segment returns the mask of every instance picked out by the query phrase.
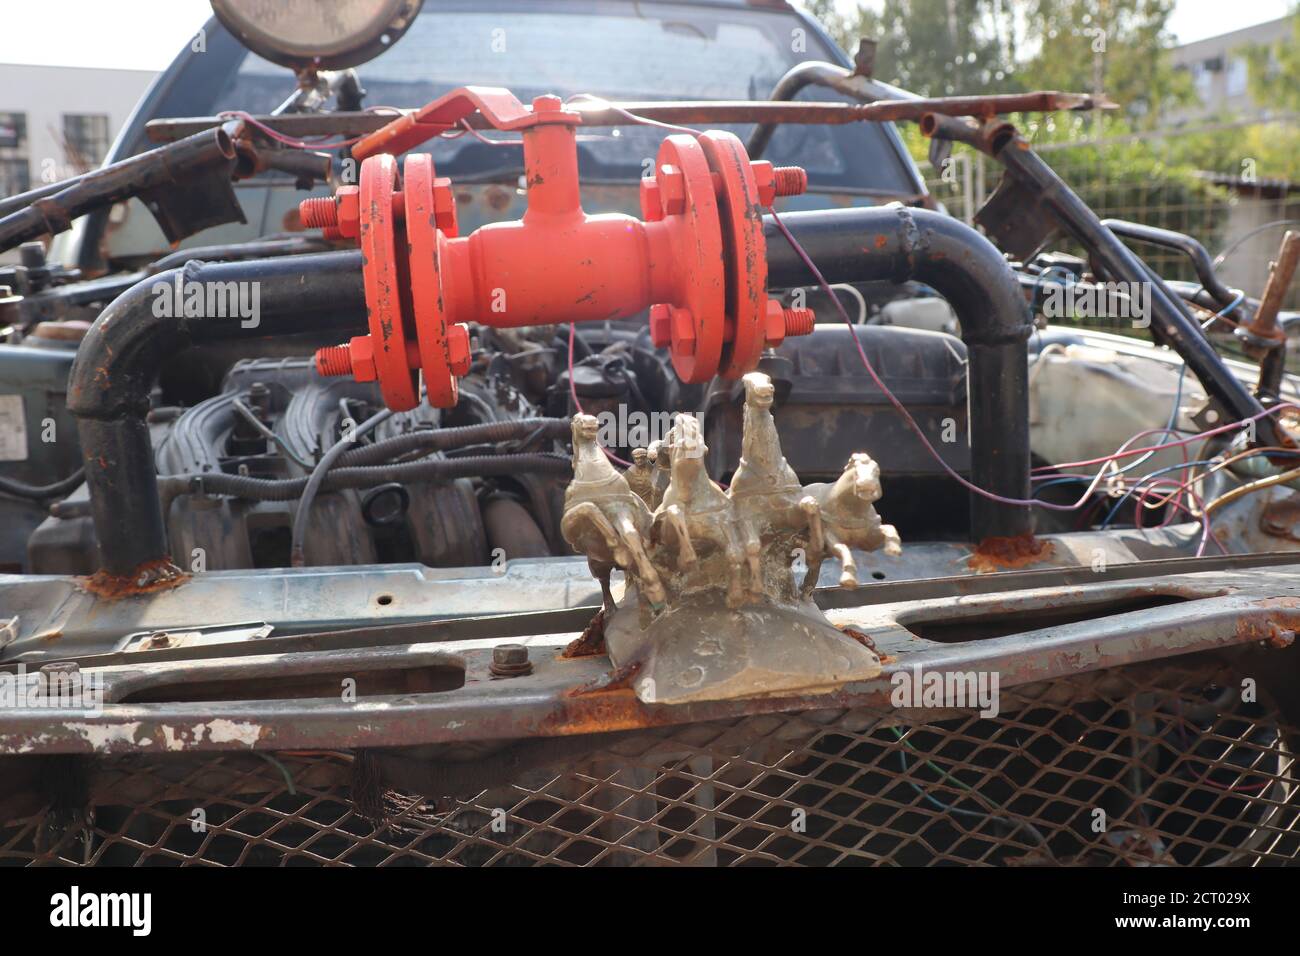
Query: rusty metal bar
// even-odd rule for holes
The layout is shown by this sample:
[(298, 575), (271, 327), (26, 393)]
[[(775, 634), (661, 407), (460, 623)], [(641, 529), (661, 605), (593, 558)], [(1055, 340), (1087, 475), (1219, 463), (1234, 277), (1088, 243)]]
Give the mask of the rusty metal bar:
[[(1087, 94), (1050, 91), (1028, 93), (928, 98), (855, 104), (749, 101), (650, 101), (569, 103), (582, 113), (584, 127), (628, 126), (627, 112), (658, 122), (693, 124), (788, 123), (832, 125), (862, 122), (917, 121), (928, 114), (987, 118), (1008, 113), (1114, 108), (1111, 101)], [(296, 137), (364, 135), (379, 130), (394, 120), (394, 114), (360, 113), (258, 115), (252, 119), (283, 134)], [(226, 122), (217, 116), (151, 120), (145, 130), (152, 141), (167, 142)], [(477, 129), (493, 128), (477, 113), (468, 118), (469, 125)]]
[(1259, 306), (1250, 322), (1241, 328), (1241, 337), (1250, 345), (1255, 345), (1261, 352), (1259, 377), (1255, 393), (1257, 397), (1276, 399), (1280, 391), (1287, 351), (1286, 336), (1277, 326), (1277, 317), (1286, 294), (1290, 287), (1300, 260), (1300, 232), (1288, 230), (1283, 238), (1276, 261), (1270, 263), (1269, 273)]

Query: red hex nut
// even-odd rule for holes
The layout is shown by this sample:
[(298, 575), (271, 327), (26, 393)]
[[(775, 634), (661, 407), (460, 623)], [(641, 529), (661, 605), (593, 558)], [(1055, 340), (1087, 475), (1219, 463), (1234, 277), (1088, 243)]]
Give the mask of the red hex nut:
[(468, 374), (472, 361), (469, 330), (466, 324), (451, 324), (447, 330), (448, 364), (453, 374), (459, 377)]
[(643, 219), (650, 222), (662, 221), (663, 217), (662, 195), (658, 181), (652, 177), (645, 177), (640, 180), (640, 206)]
[(660, 168), (657, 178), (661, 200), (661, 208), (664, 216), (681, 214), (685, 211), (686, 195), (684, 173), (672, 165), (665, 165)]
[(653, 304), (649, 310), (649, 328), (652, 344), (657, 348), (668, 348), (671, 343), (671, 307), (666, 304)]
[(695, 355), (697, 343), (693, 314), (688, 310), (683, 308), (670, 307), (673, 348), (687, 355)]
[(435, 226), (449, 237), (458, 237), (458, 228), (455, 197), (449, 178), (441, 177), (434, 180), (432, 196), (433, 198)]
[(339, 188), (336, 194), (337, 200), (337, 227), (342, 236), (349, 238), (357, 238), (360, 233), (360, 211), (359, 190), (358, 186), (344, 186)]
[(804, 169), (796, 166), (782, 167), (773, 167), (770, 162), (759, 160), (750, 163), (755, 180), (760, 202), (764, 206), (770, 207), (777, 197), (803, 194), (807, 188), (807, 175)]

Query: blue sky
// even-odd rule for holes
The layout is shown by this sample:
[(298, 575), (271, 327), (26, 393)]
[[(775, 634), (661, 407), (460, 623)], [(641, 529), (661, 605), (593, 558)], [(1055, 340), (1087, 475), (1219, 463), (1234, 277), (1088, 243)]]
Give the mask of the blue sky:
[[(37, 2), (6, 3), (4, 29), (0, 31), (0, 62), (161, 70), (211, 14), (206, 0), (58, 0), (58, 30), (49, 28), (50, 7)], [(1171, 26), (1183, 43), (1284, 16), (1288, 11), (1289, 0), (1178, 0)], [(855, 0), (838, 0), (850, 8)]]

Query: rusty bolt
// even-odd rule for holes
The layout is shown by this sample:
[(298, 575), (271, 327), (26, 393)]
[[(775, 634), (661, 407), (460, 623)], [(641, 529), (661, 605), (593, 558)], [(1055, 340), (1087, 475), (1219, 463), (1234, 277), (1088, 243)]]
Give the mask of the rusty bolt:
[(79, 664), (73, 661), (67, 661), (65, 662), (53, 662), (42, 665), (39, 669), (39, 673), (44, 675), (55, 674), (74, 674), (79, 672)]
[(508, 678), (526, 675), (532, 672), (532, 665), (527, 647), (517, 643), (499, 644), (493, 648), (493, 654), (490, 671), (495, 677)]
[(802, 167), (794, 166), (777, 167), (773, 170), (776, 193), (778, 197), (800, 195), (807, 191), (808, 178), (806, 172)]
[(146, 642), (146, 646), (153, 648), (165, 648), (171, 645), (171, 637), (166, 631), (158, 631), (150, 635)]
[(666, 164), (660, 168), (657, 178), (663, 216), (683, 214), (686, 205), (685, 176), (681, 170), (671, 165)]

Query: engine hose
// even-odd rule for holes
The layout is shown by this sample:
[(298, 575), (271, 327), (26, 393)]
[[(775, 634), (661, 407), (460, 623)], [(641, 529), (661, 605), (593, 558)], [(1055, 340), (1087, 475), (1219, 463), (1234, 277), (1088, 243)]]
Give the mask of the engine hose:
[[(525, 453), (442, 459), (427, 459), (397, 464), (335, 468), (325, 475), (320, 491), (367, 488), (390, 482), (448, 481), (459, 478), (505, 476), (529, 472), (565, 476), (571, 474), (572, 465), (568, 456), (539, 453)], [(306, 489), (308, 478), (282, 479), (266, 479), (220, 473), (197, 473), (158, 478), (159, 491), (167, 503), (182, 494), (212, 494), (266, 501), (285, 501), (299, 498)]]
[(85, 467), (78, 469), (67, 477), (47, 485), (32, 485), (0, 475), (0, 493), (12, 496), (38, 501), (65, 497), (85, 481)]
[(339, 466), (359, 466), (384, 462), (408, 451), (421, 450), (430, 452), (441, 451), (482, 443), (492, 443), (529, 438), (533, 436), (556, 439), (568, 438), (572, 424), (568, 419), (539, 417), (429, 430), (419, 430), (391, 437), (364, 447), (347, 450), (338, 461)]
[(325, 453), (312, 471), (300, 499), (292, 526), (290, 558), (292, 567), (303, 567), (305, 562), (304, 545), (307, 521), (312, 504), (328, 472), (346, 451), (355, 443), (393, 415), (392, 409), (384, 408), (354, 428), (344, 430), (345, 434), (332, 446)]

